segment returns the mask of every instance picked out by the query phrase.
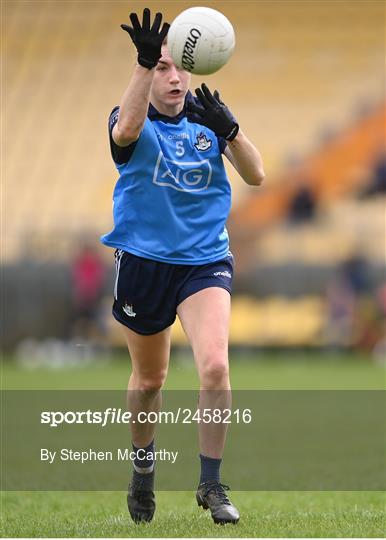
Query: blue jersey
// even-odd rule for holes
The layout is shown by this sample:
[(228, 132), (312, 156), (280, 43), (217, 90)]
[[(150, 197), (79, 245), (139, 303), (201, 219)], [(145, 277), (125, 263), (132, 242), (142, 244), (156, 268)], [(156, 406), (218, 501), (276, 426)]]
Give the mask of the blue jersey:
[[(228, 234), (225, 225), (231, 206), (231, 189), (222, 160), (222, 153), (226, 144), (224, 140), (216, 137), (213, 131), (199, 124), (188, 121), (185, 109), (176, 117), (172, 118), (160, 114), (150, 105), (149, 112), (138, 140), (126, 148), (119, 148), (112, 139), (111, 132), (118, 118), (118, 107), (113, 110), (109, 123), (111, 148), (114, 161), (120, 176), (115, 187), (113, 199), (114, 229), (100, 239), (105, 244), (148, 259), (175, 264), (200, 265), (223, 259), (228, 255), (229, 247)], [(193, 99), (189, 92), (187, 99)]]

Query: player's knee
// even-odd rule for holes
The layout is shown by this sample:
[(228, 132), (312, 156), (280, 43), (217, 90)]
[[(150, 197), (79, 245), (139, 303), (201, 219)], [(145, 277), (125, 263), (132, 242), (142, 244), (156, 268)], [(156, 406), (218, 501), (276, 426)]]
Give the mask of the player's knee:
[(166, 377), (166, 373), (161, 372), (161, 373), (148, 376), (140, 377), (137, 383), (137, 387), (140, 391), (148, 393), (153, 393), (159, 391), (162, 387), (165, 381)]
[(204, 363), (200, 373), (201, 377), (201, 382), (203, 382), (207, 388), (218, 388), (223, 385), (224, 381), (228, 380), (229, 376), (229, 369), (227, 359), (227, 357), (223, 355), (208, 357)]

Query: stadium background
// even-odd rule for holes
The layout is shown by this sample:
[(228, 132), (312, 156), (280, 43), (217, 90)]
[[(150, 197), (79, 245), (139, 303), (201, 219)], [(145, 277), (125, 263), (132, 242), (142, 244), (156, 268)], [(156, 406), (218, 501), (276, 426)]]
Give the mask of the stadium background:
[[(384, 264), (384, 193), (385, 185), (384, 122), (384, 7), (382, 2), (338, 1), (209, 3), (223, 11), (234, 24), (237, 40), (236, 51), (225, 69), (205, 79), (210, 87), (218, 87), (244, 129), (263, 154), (267, 178), (262, 188), (249, 187), (229, 168), (233, 192), (233, 210), (229, 222), (232, 250), (237, 261), (230, 343), (241, 346), (359, 346), (369, 352), (382, 341), (382, 319), (385, 311)], [(71, 335), (116, 344), (122, 343), (121, 334), (109, 315), (113, 275), (112, 252), (98, 244), (98, 236), (111, 229), (111, 198), (117, 175), (109, 154), (105, 120), (125, 88), (136, 55), (126, 36), (118, 27), (130, 10), (142, 11), (143, 2), (61, 2), (3, 2), (3, 84), (4, 133), (2, 267), (6, 310), (3, 337), (9, 350), (27, 339), (68, 339)], [(73, 320), (84, 315), (75, 295), (82, 296), (82, 280), (90, 279), (89, 303), (104, 328), (81, 324), (82, 330), (74, 329)], [(103, 262), (104, 269), (96, 269), (92, 262), (74, 263), (86, 243)], [(190, 2), (165, 2), (161, 8), (169, 21)], [(178, 322), (175, 328), (175, 343), (185, 343)], [(193, 75), (192, 89), (203, 79)], [(93, 293), (101, 299), (94, 305)]]
[[(221, 71), (205, 79), (210, 87), (219, 87), (241, 125), (263, 154), (267, 176), (263, 188), (249, 188), (230, 170), (233, 193), (233, 210), (229, 223), (231, 246), (236, 258), (236, 275), (231, 334), (231, 344), (254, 346), (362, 346), (368, 351), (381, 342), (385, 304), (383, 284), (384, 238), (384, 42), (382, 2), (309, 1), (301, 2), (209, 3), (225, 12), (235, 26), (237, 47), (229, 64)], [(86, 242), (102, 258), (105, 271), (103, 293), (92, 264), (79, 273), (95, 281), (95, 294), (100, 296), (98, 319), (105, 329), (92, 328), (92, 337), (117, 345), (123, 341), (108, 313), (113, 279), (112, 252), (98, 245), (98, 236), (111, 229), (111, 199), (116, 175), (109, 153), (105, 120), (127, 84), (135, 51), (119, 28), (130, 10), (141, 10), (144, 3), (102, 2), (3, 2), (3, 84), (4, 131), (2, 268), (6, 310), (3, 337), (9, 350), (27, 339), (66, 339), (74, 333), (72, 322), (78, 315), (73, 261)], [(191, 2), (165, 2), (161, 8), (168, 21)], [(185, 343), (178, 322), (175, 328), (175, 343)], [(381, 188), (372, 195), (363, 195), (377, 181)], [(202, 80), (197, 76), (192, 78), (192, 89)], [(341, 323), (343, 337), (332, 330)], [(290, 202), (302, 190), (299, 203)], [(359, 292), (362, 307), (354, 306)]]
[[(267, 179), (261, 188), (249, 188), (229, 169), (233, 192), (233, 208), (229, 223), (232, 250), (237, 261), (231, 332), (231, 375), (234, 389), (384, 389), (386, 288), (384, 271), (385, 207), (384, 3), (380, 1), (294, 1), (205, 2), (226, 14), (236, 28), (236, 51), (226, 68), (205, 79), (210, 88), (216, 87), (264, 158)], [(131, 11), (162, 10), (167, 21), (194, 2), (46, 1), (9, 0), (1, 2), (2, 36), (2, 307), (3, 387), (10, 389), (103, 388), (123, 389), (127, 382), (128, 364), (122, 336), (110, 313), (114, 276), (112, 251), (99, 245), (98, 237), (111, 228), (111, 197), (117, 176), (108, 149), (107, 117), (127, 85), (135, 51), (119, 27)], [(161, 493), (157, 522), (132, 533), (121, 493), (13, 493), (4, 494), (5, 536), (324, 536), (384, 536), (384, 495), (380, 493), (233, 493), (244, 517), (237, 530), (215, 531), (206, 516), (198, 516), (190, 493), (181, 493), (177, 502), (167, 493)], [(197, 377), (179, 324), (174, 327), (174, 346), (167, 388), (197, 388)], [(202, 81), (202, 77), (192, 77), (192, 89)]]

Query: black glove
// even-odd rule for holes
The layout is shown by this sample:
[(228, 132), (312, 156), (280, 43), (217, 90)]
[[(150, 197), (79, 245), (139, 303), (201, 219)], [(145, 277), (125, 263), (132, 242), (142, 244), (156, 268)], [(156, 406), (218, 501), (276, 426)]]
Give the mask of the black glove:
[(161, 25), (162, 17), (162, 13), (156, 13), (153, 25), (150, 28), (150, 10), (145, 8), (143, 12), (142, 28), (139, 22), (138, 17), (136, 13), (130, 13), (130, 19), (133, 27), (124, 24), (120, 25), (122, 29), (128, 32), (138, 52), (138, 63), (145, 68), (151, 69), (156, 66), (161, 56), (161, 47), (170, 27), (168, 23), (163, 24), (161, 31), (159, 31)]
[(209, 128), (218, 136), (225, 138), (228, 141), (232, 141), (236, 136), (239, 130), (239, 125), (228, 108), (220, 99), (219, 91), (215, 90), (213, 96), (207, 86), (203, 83), (200, 88), (195, 90), (198, 99), (203, 106), (201, 108), (192, 102), (187, 102), (188, 118)]

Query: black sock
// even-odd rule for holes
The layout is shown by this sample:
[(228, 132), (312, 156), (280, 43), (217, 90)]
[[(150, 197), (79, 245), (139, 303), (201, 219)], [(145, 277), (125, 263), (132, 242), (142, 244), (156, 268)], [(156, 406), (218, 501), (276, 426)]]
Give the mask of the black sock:
[(201, 469), (200, 484), (207, 482), (211, 480), (220, 481), (220, 466), (223, 459), (218, 459), (205, 456), (200, 454), (201, 465)]
[(136, 456), (133, 461), (134, 470), (140, 474), (146, 474), (151, 473), (154, 469), (154, 439), (149, 445), (144, 448), (135, 447), (134, 443), (132, 446), (133, 450), (136, 454)]

